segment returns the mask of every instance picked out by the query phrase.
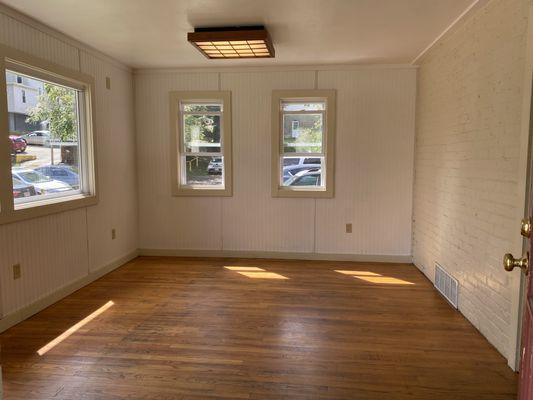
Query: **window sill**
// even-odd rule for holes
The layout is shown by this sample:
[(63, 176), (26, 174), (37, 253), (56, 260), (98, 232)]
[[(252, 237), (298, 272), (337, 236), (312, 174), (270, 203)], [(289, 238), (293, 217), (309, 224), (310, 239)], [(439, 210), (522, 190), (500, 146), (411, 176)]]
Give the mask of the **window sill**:
[(283, 188), (279, 187), (272, 191), (272, 197), (295, 198), (334, 198), (333, 189), (295, 189)]
[(30, 202), (16, 205), (14, 210), (6, 210), (0, 213), (0, 225), (41, 217), (76, 209), (95, 205), (98, 203), (98, 199), (96, 195), (75, 194), (75, 195), (52, 199), (48, 199), (34, 202)]
[(188, 197), (232, 197), (232, 191), (230, 188), (220, 189), (212, 189), (194, 188), (176, 186), (172, 188), (172, 197), (182, 197), (180, 196)]

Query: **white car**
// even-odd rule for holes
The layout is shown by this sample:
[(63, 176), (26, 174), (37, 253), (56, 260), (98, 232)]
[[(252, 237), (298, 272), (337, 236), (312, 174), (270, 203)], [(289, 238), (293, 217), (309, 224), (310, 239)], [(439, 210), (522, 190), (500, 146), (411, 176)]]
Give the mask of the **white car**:
[(207, 170), (209, 175), (210, 174), (222, 174), (223, 168), (223, 162), (221, 157), (213, 157), (211, 161), (209, 162)]
[(42, 195), (52, 193), (56, 193), (70, 191), (74, 189), (71, 186), (63, 182), (51, 179), (51, 178), (31, 169), (15, 168), (17, 169), (12, 169), (12, 173), (13, 177), (18, 179), (24, 183), (33, 186), (37, 195)]
[(44, 131), (35, 131), (28, 134), (22, 136), (23, 139), (26, 140), (27, 144), (32, 145), (50, 146), (50, 131), (46, 131), (42, 130)]

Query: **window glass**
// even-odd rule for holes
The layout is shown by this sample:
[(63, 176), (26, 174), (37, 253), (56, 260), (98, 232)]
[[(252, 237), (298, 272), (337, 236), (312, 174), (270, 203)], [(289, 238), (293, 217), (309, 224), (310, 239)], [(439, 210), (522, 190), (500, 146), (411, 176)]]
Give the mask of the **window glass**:
[[(311, 179), (307, 178), (302, 178), (310, 175), (314, 176), (318, 175), (320, 176), (325, 169), (324, 167), (324, 158), (315, 158), (311, 159), (307, 158), (298, 158), (299, 162), (298, 164), (288, 165), (285, 164), (285, 159), (283, 160), (282, 175), (282, 186), (320, 186), (323, 179), (319, 180), (314, 180), (314, 183), (311, 185), (308, 183)], [(307, 163), (307, 161), (312, 161), (312, 163)], [(299, 178), (291, 179), (295, 177), (301, 177)]]
[(325, 110), (325, 102), (307, 102), (295, 101), (282, 101), (282, 111), (316, 111), (321, 110), (321, 111)]
[[(83, 92), (77, 89), (60, 85), (6, 70), (6, 84), (8, 104), (9, 137), (11, 148), (11, 160), (13, 181), (19, 189), (13, 189), (13, 196), (15, 205), (26, 202), (79, 193), (81, 185), (80, 128), (80, 96)], [(59, 171), (72, 171), (72, 179), (68, 180), (50, 173), (50, 166)]]
[(325, 187), (325, 150), (324, 145), (325, 131), (324, 127), (325, 119), (326, 103), (322, 101), (308, 102), (281, 100), (281, 142), (282, 146), (280, 183), (282, 187), (295, 186)]
[(183, 128), (184, 136), (185, 152), (190, 153), (216, 152), (220, 154), (221, 148), (221, 131), (221, 115), (188, 114), (184, 114), (183, 119)]
[[(323, 129), (323, 118), (322, 114), (303, 113), (301, 114), (284, 114), (283, 121), (283, 142), (284, 152), (311, 153), (322, 153)], [(299, 128), (294, 130), (295, 122)]]
[(222, 104), (197, 102), (199, 103), (185, 102), (180, 105), (182, 126), (181, 131), (183, 147), (183, 153), (181, 159), (181, 181), (182, 185), (198, 188), (224, 188), (224, 165), (222, 151), (222, 128), (223, 108)]
[(183, 159), (185, 167), (185, 184), (192, 186), (218, 186), (223, 185), (223, 178), (224, 168), (223, 157), (199, 156), (184, 156)]

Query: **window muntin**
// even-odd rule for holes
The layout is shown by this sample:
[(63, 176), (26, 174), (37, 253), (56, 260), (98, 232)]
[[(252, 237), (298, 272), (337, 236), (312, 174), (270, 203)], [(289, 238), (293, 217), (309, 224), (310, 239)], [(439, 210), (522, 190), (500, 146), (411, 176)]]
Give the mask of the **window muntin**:
[[(280, 187), (290, 187), (297, 186), (312, 189), (324, 189), (326, 184), (325, 141), (326, 132), (325, 125), (327, 104), (325, 100), (311, 100), (307, 101), (295, 100), (281, 100), (280, 108), (281, 130), (280, 178)], [(290, 167), (298, 164), (298, 168)]]
[[(11, 144), (11, 171), (13, 178), (27, 186), (26, 195), (21, 197), (13, 189), (13, 200), (15, 209), (46, 200), (89, 193), (89, 189), (83, 181), (85, 167), (81, 153), (83, 147), (81, 122), (85, 117), (81, 106), (84, 102), (85, 93), (84, 89), (70, 87), (37, 77), (6, 69), (6, 85), (8, 104), (8, 115), (10, 122), (9, 136)], [(17, 90), (7, 83), (12, 73), (22, 78), (26, 88), (23, 92), (24, 99), (23, 104), (17, 104), (9, 94), (10, 90)], [(51, 167), (71, 174), (70, 179), (49, 174)]]
[(181, 139), (182, 146), (180, 159), (182, 172), (180, 178), (181, 185), (196, 188), (213, 188), (224, 189), (224, 169), (222, 124), (223, 116), (223, 103), (197, 102), (180, 101)]

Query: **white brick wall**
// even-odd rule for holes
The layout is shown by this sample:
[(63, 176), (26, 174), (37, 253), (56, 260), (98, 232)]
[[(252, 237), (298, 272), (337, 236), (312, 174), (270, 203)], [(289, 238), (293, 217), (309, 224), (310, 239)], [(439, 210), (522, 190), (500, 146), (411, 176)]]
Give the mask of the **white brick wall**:
[(503, 254), (512, 248), (512, 242), (519, 233), (519, 223), (516, 219), (518, 205), (522, 199), (518, 199), (521, 108), (522, 104), (527, 22), (529, 0), (493, 0), (449, 32), (421, 59), (418, 80), (417, 117), (415, 160), (413, 255), (415, 264), (433, 281), (435, 261), (449, 270), (460, 282), (460, 296), (459, 309), (488, 339), (505, 356), (509, 356), (509, 331), (511, 315), (511, 297), (508, 274), (503, 271), (501, 260)]

